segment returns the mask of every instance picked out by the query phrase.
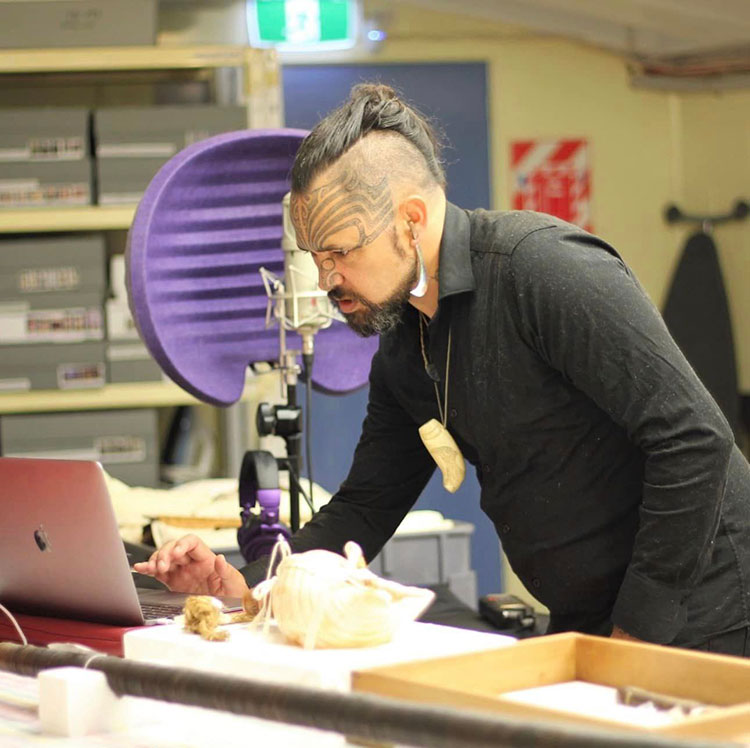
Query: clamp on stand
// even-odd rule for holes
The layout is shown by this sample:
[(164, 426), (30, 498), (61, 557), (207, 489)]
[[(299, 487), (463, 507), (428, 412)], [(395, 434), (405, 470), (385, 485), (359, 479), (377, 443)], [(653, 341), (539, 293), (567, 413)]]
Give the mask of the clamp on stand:
[[(275, 435), (283, 438), (286, 445), (287, 457), (276, 458), (269, 451), (251, 450), (244, 455), (239, 484), (242, 525), (238, 531), (238, 541), (243, 557), (248, 562), (269, 554), (280, 533), (288, 539), (290, 532), (279, 520), (280, 493), (278, 478), (278, 469), (286, 470), (289, 475), (290, 521), (291, 533), (296, 532), (300, 525), (300, 512), (299, 507), (300, 489), (299, 478), (301, 470), (302, 409), (297, 403), (297, 386), (300, 370), (296, 359), (298, 351), (286, 350), (284, 333), (282, 328), (282, 353), (281, 357), (282, 391), (288, 401), (284, 404), (261, 403), (256, 412), (256, 425), (259, 436)], [(251, 510), (257, 502), (261, 508), (260, 516), (255, 515)], [(311, 365), (311, 354), (302, 353), (307, 366)]]

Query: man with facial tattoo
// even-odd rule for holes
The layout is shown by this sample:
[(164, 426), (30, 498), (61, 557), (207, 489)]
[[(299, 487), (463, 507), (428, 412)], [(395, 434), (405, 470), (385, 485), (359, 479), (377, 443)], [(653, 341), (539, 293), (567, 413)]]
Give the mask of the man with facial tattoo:
[[(438, 143), (428, 122), (385, 85), (355, 86), (348, 101), (321, 121), (300, 146), (292, 173), (292, 217), (299, 247), (311, 253), (319, 270), (319, 282), (357, 333), (381, 336), (372, 364), (367, 414), (348, 476), (330, 502), (291, 539), (294, 552), (323, 547), (340, 553), (346, 540), (356, 540), (373, 559), (418, 498), (438, 462), (474, 465), (481, 487), (481, 507), (494, 524), (511, 565), (528, 588), (550, 609), (550, 632), (571, 630), (750, 656), (750, 470), (723, 415), (670, 336), (659, 313), (617, 251), (601, 239), (553, 217), (533, 212), (466, 210), (447, 202)], [(265, 577), (267, 559), (237, 570), (191, 535), (162, 548), (136, 570), (154, 575), (176, 590), (238, 595)]]

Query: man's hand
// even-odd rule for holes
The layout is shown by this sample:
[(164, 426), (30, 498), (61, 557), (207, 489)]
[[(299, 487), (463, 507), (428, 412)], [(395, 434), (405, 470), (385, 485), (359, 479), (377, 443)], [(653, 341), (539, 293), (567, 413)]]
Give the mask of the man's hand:
[(239, 571), (230, 565), (222, 554), (216, 555), (196, 535), (186, 535), (178, 540), (168, 542), (152, 554), (148, 561), (134, 564), (133, 569), (140, 573), (152, 576), (167, 585), (170, 590), (178, 592), (231, 597), (242, 597), (248, 588), (244, 578)]
[(636, 642), (645, 643), (644, 641), (630, 635), (620, 628), (615, 625), (611, 634), (611, 638), (620, 639)]

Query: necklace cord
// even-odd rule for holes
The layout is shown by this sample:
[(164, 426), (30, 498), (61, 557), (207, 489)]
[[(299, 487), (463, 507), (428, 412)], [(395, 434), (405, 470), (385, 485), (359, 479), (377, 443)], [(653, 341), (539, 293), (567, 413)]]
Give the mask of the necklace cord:
[[(448, 403), (448, 386), (449, 382), (452, 334), (452, 327), (449, 327), (448, 336), (448, 341), (446, 357), (446, 366), (443, 403), (441, 401), (437, 382), (433, 380), (434, 389), (440, 418), (443, 427), (447, 427)], [(419, 319), (420, 347), (426, 372), (429, 370), (430, 363), (426, 353), (424, 338), (425, 315), (420, 311)]]

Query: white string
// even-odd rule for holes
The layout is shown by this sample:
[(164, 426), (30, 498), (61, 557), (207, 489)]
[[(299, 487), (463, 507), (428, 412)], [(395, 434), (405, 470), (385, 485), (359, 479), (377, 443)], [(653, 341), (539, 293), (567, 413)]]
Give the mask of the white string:
[(12, 614), (0, 603), (0, 610), (2, 610), (10, 620), (20, 637), (23, 645), (27, 645), (28, 641), (20, 626)]
[(283, 535), (279, 534), (278, 539), (273, 548), (269, 562), (266, 577), (264, 581), (254, 587), (252, 594), (255, 600), (262, 600), (261, 608), (258, 614), (252, 622), (253, 627), (263, 623), (263, 634), (266, 635), (269, 628), (272, 615), (271, 602), (271, 592), (276, 580), (275, 576), (272, 576), (275, 570), (275, 562), (279, 553), (283, 559), (291, 554), (291, 548)]

